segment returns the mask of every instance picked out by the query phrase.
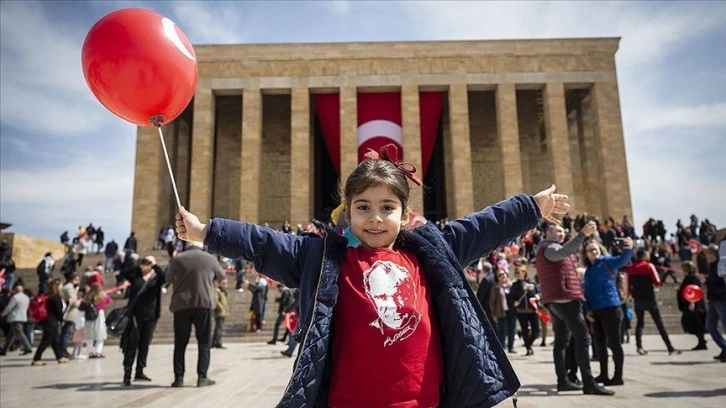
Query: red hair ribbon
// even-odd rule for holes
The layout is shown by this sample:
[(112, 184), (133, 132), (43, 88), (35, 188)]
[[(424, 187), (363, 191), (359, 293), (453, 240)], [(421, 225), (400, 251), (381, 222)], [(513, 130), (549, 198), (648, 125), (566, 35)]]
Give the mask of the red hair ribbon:
[(372, 149), (371, 149), (363, 156), (368, 159), (379, 160), (379, 159), (388, 161), (401, 170), (411, 181), (419, 186), (422, 186), (422, 181), (419, 177), (415, 175), (417, 169), (412, 163), (398, 160), (398, 151), (396, 145), (392, 144), (388, 144), (381, 147), (378, 152)]

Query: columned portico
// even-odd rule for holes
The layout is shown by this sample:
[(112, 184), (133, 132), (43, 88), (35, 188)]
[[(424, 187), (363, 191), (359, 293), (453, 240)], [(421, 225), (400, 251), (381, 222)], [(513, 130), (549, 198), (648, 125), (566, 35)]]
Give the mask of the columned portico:
[[(398, 92), (400, 98), (403, 159), (415, 165), (427, 182), (423, 189), (413, 187), (409, 207), (430, 217), (456, 218), (519, 192), (534, 193), (552, 184), (571, 197), (573, 211), (613, 217), (632, 216), (614, 59), (619, 38), (596, 39), (265, 45), (219, 45), (194, 47), (201, 67), (197, 90), (188, 110), (164, 129), (183, 204), (203, 220), (218, 216), (235, 218), (279, 228), (285, 220), (305, 225), (313, 216), (324, 220), (339, 198), (334, 187), (358, 165), (358, 95), (362, 92)], [(174, 203), (155, 129), (139, 128), (132, 226), (143, 248), (152, 246), (161, 227), (173, 223)], [(431, 157), (424, 157), (422, 142), (422, 92), (444, 92)], [(339, 150), (333, 149), (324, 139), (315, 94), (338, 94)]]

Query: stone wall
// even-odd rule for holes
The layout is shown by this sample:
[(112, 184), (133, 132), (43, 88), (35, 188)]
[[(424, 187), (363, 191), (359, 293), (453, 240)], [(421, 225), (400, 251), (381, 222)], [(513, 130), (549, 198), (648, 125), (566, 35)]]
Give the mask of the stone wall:
[(61, 261), (65, 253), (64, 246), (59, 243), (14, 232), (2, 232), (0, 235), (0, 241), (6, 238), (12, 247), (11, 254), (18, 269), (35, 268), (47, 252), (51, 252), (53, 258), (57, 261)]

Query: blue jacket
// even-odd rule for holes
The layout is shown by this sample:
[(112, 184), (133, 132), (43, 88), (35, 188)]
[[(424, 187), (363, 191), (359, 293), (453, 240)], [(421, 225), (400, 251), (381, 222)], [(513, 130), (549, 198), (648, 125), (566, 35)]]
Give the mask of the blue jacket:
[[(619, 293), (615, 283), (619, 269), (625, 266), (631, 260), (633, 253), (633, 249), (624, 249), (620, 255), (616, 256), (607, 255), (598, 257), (594, 264), (587, 268), (584, 278), (584, 290), (585, 302), (583, 305), (584, 310), (598, 310), (615, 306), (621, 306), (621, 302)], [(606, 263), (610, 270), (610, 273), (604, 265)]]
[[(462, 265), (469, 265), (482, 256), (514, 239), (537, 225), (540, 213), (534, 197), (522, 194), (450, 223), (441, 231), (430, 223), (411, 231), (401, 231), (397, 246), (415, 254), (426, 274), (439, 324), (444, 364), (444, 380), (440, 390), (440, 407), (491, 407), (514, 394), (520, 384), (506, 355), (464, 275)], [(327, 407), (327, 400), (333, 373), (331, 352), (333, 313), (338, 294), (337, 280), (341, 262), (346, 253), (347, 239), (325, 229), (322, 237), (288, 235), (253, 224), (217, 219), (209, 222), (205, 243), (210, 251), (231, 258), (245, 258), (252, 261), (258, 271), (289, 286), (300, 288), (300, 320), (296, 337), (302, 342), (292, 376), (279, 406), (286, 407)]]

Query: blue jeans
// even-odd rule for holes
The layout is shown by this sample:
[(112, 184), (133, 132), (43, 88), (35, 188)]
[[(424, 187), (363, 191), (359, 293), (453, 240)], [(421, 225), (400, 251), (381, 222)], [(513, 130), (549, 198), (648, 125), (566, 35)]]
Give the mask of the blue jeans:
[(104, 273), (106, 273), (113, 270), (113, 265), (114, 257), (116, 256), (106, 256), (105, 259), (105, 266)]
[(502, 346), (507, 348), (507, 350), (512, 351), (514, 350), (514, 337), (516, 330), (517, 315), (514, 310), (506, 311), (505, 317), (497, 319), (497, 336)]
[(706, 327), (714, 341), (723, 351), (726, 351), (726, 341), (718, 329), (718, 325), (719, 319), (726, 328), (726, 301), (713, 301), (709, 301), (706, 322)]
[(60, 335), (59, 344), (60, 351), (63, 356), (68, 355), (67, 350), (67, 346), (69, 341), (75, 330), (75, 323), (73, 322), (65, 321), (62, 326)]

